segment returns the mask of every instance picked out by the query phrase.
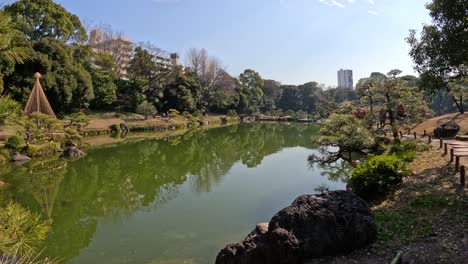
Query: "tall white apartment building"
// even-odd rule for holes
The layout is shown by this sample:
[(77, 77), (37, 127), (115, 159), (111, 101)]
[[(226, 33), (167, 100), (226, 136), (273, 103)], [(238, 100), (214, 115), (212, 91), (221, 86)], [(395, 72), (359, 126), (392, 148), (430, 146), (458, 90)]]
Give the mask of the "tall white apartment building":
[(337, 72), (338, 80), (338, 87), (341, 88), (346, 88), (353, 89), (353, 74), (352, 70), (346, 69), (341, 69)]

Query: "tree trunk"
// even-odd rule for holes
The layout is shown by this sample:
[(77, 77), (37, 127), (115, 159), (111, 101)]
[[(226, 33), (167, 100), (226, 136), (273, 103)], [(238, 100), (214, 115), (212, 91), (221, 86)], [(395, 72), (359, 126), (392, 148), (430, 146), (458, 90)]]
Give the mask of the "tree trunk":
[(390, 103), (391, 102), (390, 97), (391, 96), (387, 94), (385, 95), (387, 102), (387, 111), (389, 115), (390, 125), (392, 130), (392, 134), (394, 139), (395, 144), (400, 142), (398, 130), (398, 126), (396, 122), (395, 114)]
[(394, 137), (394, 142), (396, 143), (400, 142), (398, 130), (398, 125), (397, 127), (396, 121), (393, 110), (388, 110), (390, 122), (391, 127), (392, 131), (393, 139)]
[(451, 96), (456, 105), (457, 109), (458, 109), (459, 113), (464, 114), (464, 111), (463, 102), (461, 99), (460, 102), (453, 96)]
[(450, 87), (447, 86), (445, 87), (448, 93), (449, 93), (456, 105), (457, 109), (458, 109), (459, 113), (464, 114), (464, 106), (462, 98), (464, 97), (460, 96), (460, 102), (458, 102), (457, 98), (453, 95), (450, 94), (451, 92), (451, 91)]
[(462, 114), (464, 114), (464, 106), (463, 99), (463, 95), (460, 95), (460, 103), (459, 101), (461, 111), (459, 112)]

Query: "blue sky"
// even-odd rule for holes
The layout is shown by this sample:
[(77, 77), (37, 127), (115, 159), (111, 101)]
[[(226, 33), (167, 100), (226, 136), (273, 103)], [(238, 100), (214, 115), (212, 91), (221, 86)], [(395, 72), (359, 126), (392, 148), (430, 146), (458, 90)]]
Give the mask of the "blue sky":
[(341, 68), (353, 68), (355, 83), (360, 78), (368, 76), (373, 71), (387, 72), (391, 69), (398, 68), (409, 74), (414, 74), (411, 59), (408, 55), (409, 48), (404, 39), (408, 34), (409, 29), (421, 29), (423, 23), (431, 22), (425, 6), (426, 0), (78, 0), (55, 0), (87, 23), (96, 24), (109, 24), (136, 42), (149, 41), (167, 51), (180, 53), (182, 58), (190, 47), (206, 48), (209, 54), (220, 58), (230, 74), (237, 75), (248, 67), (259, 72), (263, 78), (275, 79), (285, 84), (300, 84), (309, 81), (315, 81), (329, 85), (336, 85), (336, 71)]

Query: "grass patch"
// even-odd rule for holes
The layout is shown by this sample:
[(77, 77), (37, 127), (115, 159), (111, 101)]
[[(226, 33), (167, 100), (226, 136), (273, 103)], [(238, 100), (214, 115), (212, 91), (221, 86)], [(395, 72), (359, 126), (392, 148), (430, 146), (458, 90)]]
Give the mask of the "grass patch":
[(410, 202), (402, 206), (392, 207), (380, 209), (374, 212), (377, 225), (379, 229), (379, 240), (384, 241), (388, 241), (397, 240), (405, 243), (429, 236), (433, 235), (433, 221), (439, 218), (442, 211), (445, 210), (448, 217), (445, 221), (455, 222), (464, 221), (460, 218), (466, 218), (467, 212), (463, 213), (463, 206), (461, 202), (457, 200), (457, 195), (450, 193), (425, 193), (416, 197)]
[(456, 209), (457, 207), (457, 203), (456, 196), (454, 195), (439, 195), (431, 193), (427, 193), (417, 197), (412, 203), (411, 201), (411, 206), (415, 208), (428, 209), (440, 209), (444, 208), (451, 209)]
[(404, 243), (414, 240), (416, 238), (423, 237), (432, 234), (432, 227), (431, 223), (427, 218), (422, 216), (416, 211), (407, 209), (395, 210), (383, 209), (375, 212), (375, 217), (379, 230), (378, 239), (384, 241), (399, 240)]

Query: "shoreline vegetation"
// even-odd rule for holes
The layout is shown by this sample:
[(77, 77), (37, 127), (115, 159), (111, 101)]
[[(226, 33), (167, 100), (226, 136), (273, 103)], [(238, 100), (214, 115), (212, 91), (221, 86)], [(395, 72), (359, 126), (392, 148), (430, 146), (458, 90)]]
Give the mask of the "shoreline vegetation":
[[(156, 118), (148, 119), (136, 114), (122, 116), (109, 113), (102, 114), (97, 118), (89, 119), (83, 116), (85, 124), (81, 124), (77, 132), (80, 136), (79, 145), (83, 147), (121, 142), (126, 139), (149, 138), (162, 138), (181, 134), (191, 129), (220, 127), (220, 126), (236, 124), (239, 122), (239, 118), (235, 116), (225, 116), (219, 115), (194, 117), (191, 115), (181, 115), (175, 114), (171, 117), (165, 118), (160, 117)], [(53, 137), (62, 138), (65, 136), (63, 132), (58, 132), (54, 131), (46, 135), (50, 140), (37, 145), (33, 144), (29, 144), (20, 148), (16, 153), (23, 154), (28, 157), (45, 159), (59, 154), (63, 151), (61, 147), (60, 141), (54, 141)], [(7, 140), (15, 135), (14, 129), (7, 129), (0, 132), (0, 165), (11, 160), (15, 151), (7, 151)], [(69, 126), (72, 121), (63, 119), (62, 123)], [(102, 118), (102, 115), (110, 115), (114, 118)]]
[[(85, 147), (96, 145), (111, 144), (121, 142), (127, 139), (156, 138), (159, 139), (175, 135), (179, 135), (191, 129), (204, 128), (211, 128), (241, 123), (260, 122), (288, 122), (311, 123), (320, 123), (321, 120), (313, 119), (302, 112), (296, 113), (292, 112), (287, 115), (249, 115), (237, 116), (217, 115), (193, 116), (187, 113), (182, 115), (175, 110), (170, 110), (175, 112), (169, 117), (164, 117), (160, 116), (152, 117), (146, 117), (142, 115), (133, 113), (120, 113), (110, 112), (92, 113), (88, 116), (80, 112), (74, 116), (64, 116), (60, 121), (66, 127), (76, 127), (77, 131), (81, 137), (80, 142)], [(60, 138), (64, 136), (62, 132), (58, 131), (52, 131), (49, 136), (51, 141), (38, 145), (30, 144), (19, 152), (31, 158), (45, 158), (54, 156), (62, 152), (60, 145), (54, 142), (53, 136)], [(11, 160), (11, 156), (5, 148), (4, 150), (6, 140), (16, 134), (14, 128), (4, 127), (0, 132), (0, 164)]]

